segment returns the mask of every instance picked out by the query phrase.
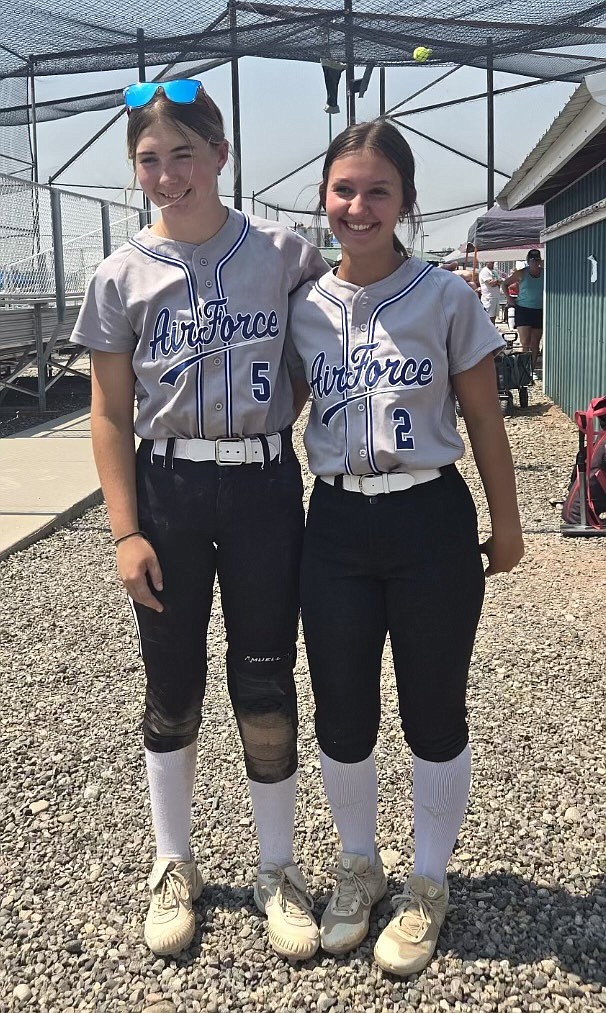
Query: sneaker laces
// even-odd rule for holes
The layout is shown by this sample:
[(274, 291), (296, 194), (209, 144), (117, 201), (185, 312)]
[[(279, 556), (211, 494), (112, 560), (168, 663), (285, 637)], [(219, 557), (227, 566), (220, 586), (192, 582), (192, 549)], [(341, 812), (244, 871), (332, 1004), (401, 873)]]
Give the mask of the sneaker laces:
[(353, 914), (360, 902), (367, 906), (372, 906), (373, 898), (363, 878), (353, 870), (346, 870), (341, 867), (331, 867), (328, 871), (337, 878), (337, 884), (331, 900), (331, 906), (335, 912), (344, 915)]
[(178, 885), (183, 885), (184, 881), (182, 876), (174, 870), (167, 869), (162, 878), (160, 884), (154, 889), (153, 894), (154, 903), (162, 910), (167, 911), (179, 906), (184, 901)]
[(396, 911), (395, 918), (398, 919), (398, 929), (406, 940), (414, 942), (421, 940), (436, 914), (431, 901), (423, 895), (415, 892), (410, 886), (406, 886), (402, 894), (393, 895), (392, 902)]
[(313, 909), (313, 900), (308, 893), (298, 888), (289, 878), (284, 869), (280, 869), (270, 875), (278, 881), (276, 892), (281, 907), (286, 917), (303, 920), (307, 923)]

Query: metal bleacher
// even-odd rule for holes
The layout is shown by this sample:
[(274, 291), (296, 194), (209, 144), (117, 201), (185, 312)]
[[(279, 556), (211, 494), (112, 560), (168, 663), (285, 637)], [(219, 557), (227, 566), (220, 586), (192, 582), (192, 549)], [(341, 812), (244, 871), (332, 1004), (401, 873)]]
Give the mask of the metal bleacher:
[[(55, 297), (36, 296), (30, 297), (1, 295), (0, 300), (0, 405), (9, 390), (16, 390), (37, 399), (39, 408), (44, 410), (47, 390), (66, 373), (80, 372), (73, 367), (86, 351), (82, 347), (71, 344), (69, 340), (79, 310), (80, 302), (66, 306), (63, 319), (58, 321)], [(33, 369), (37, 378), (36, 390), (32, 390), (31, 384), (24, 384), (25, 377), (31, 376)], [(13, 297), (19, 299), (19, 306), (11, 305)]]
[(83, 363), (78, 364), (87, 351), (69, 342), (88, 280), (101, 260), (141, 228), (145, 214), (138, 209), (41, 185), (0, 173), (0, 407), (11, 390), (37, 402), (39, 410), (45, 410), (47, 391), (65, 375), (82, 372)]

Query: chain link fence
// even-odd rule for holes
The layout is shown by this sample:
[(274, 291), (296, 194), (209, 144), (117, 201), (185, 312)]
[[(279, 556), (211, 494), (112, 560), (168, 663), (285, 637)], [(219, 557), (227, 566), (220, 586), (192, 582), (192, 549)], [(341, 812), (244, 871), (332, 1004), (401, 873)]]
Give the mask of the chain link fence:
[(61, 377), (79, 372), (75, 365), (86, 350), (70, 342), (71, 333), (88, 281), (101, 260), (139, 231), (148, 217), (140, 209), (41, 185), (0, 172), (0, 406), (12, 392), (25, 399), (37, 399), (40, 412), (45, 410), (47, 392)]
[(56, 299), (58, 304), (82, 297), (88, 281), (101, 260), (141, 229), (141, 213), (139, 209), (37, 184), (0, 173), (0, 296), (44, 296)]

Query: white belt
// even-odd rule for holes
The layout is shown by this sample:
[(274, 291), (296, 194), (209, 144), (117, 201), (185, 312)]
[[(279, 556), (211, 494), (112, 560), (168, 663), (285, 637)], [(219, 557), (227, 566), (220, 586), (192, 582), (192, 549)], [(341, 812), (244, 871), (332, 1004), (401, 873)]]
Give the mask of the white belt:
[[(265, 462), (263, 442), (257, 437), (237, 437), (214, 440), (198, 439), (175, 439), (173, 457), (197, 462), (212, 461), (220, 465), (236, 465)], [(277, 433), (266, 436), (270, 461), (281, 455), (281, 434)], [(166, 457), (168, 439), (155, 439), (153, 443), (152, 456)]]
[[(349, 475), (340, 476), (342, 480), (342, 487), (345, 491), (360, 493), (367, 496), (374, 496), (408, 489), (418, 484), (422, 484), (441, 477), (441, 472), (437, 469), (427, 469), (408, 472), (361, 476)], [(324, 482), (334, 486), (339, 476), (319, 476)]]

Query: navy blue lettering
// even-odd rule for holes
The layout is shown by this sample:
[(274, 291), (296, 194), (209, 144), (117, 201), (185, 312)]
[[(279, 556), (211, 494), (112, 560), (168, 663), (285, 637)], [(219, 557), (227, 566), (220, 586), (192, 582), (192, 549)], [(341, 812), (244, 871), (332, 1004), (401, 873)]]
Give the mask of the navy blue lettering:
[(197, 332), (195, 323), (192, 321), (187, 322), (181, 322), (181, 331), (189, 347), (195, 348), (197, 343)]
[(349, 367), (329, 365), (325, 353), (321, 351), (312, 362), (310, 385), (313, 397), (318, 400), (328, 397), (335, 391), (346, 395), (343, 400), (330, 406), (322, 415), (323, 424), (328, 425), (334, 416), (353, 402), (395, 388), (423, 387), (433, 382), (433, 362), (427, 357), (418, 362), (414, 357), (400, 358), (386, 358), (384, 362), (373, 358), (373, 352), (380, 346), (377, 342), (358, 346), (351, 351)]
[(153, 362), (159, 357), (166, 358), (180, 352), (185, 344), (190, 348), (196, 350), (212, 344), (215, 340), (219, 341), (225, 346), (229, 346), (240, 337), (241, 341), (252, 341), (277, 338), (280, 333), (279, 319), (276, 311), (248, 313), (239, 312), (234, 316), (227, 312), (228, 298), (208, 300), (202, 307), (197, 306), (196, 319), (179, 321), (171, 318), (171, 310), (167, 307), (163, 307), (158, 314), (154, 325), (152, 337), (149, 342)]
[(170, 310), (164, 307), (157, 316), (150, 344), (152, 361), (155, 361), (157, 357), (157, 348), (160, 344), (160, 353), (165, 358), (169, 353), (168, 341), (170, 330), (169, 326), (170, 316)]

